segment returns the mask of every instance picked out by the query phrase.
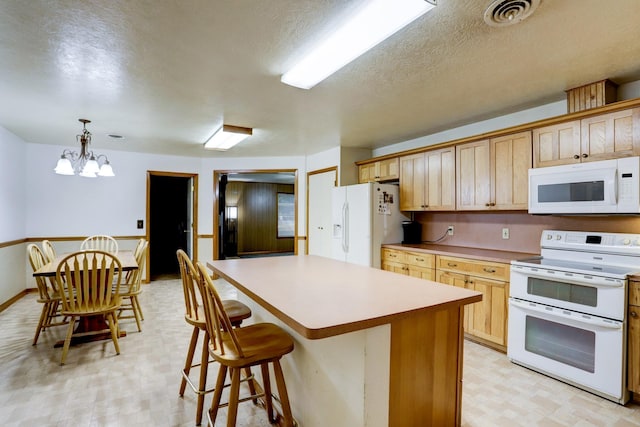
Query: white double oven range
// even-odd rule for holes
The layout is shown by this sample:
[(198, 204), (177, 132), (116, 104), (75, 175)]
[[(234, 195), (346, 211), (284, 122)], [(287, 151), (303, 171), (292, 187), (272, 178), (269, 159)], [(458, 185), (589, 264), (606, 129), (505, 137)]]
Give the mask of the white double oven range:
[(508, 336), (508, 356), (511, 361), (574, 385), (621, 404), (625, 404), (629, 397), (626, 385), (627, 285), (629, 276), (640, 271), (640, 235), (630, 234), (544, 230), (541, 237), (541, 257), (512, 261), (511, 266)]

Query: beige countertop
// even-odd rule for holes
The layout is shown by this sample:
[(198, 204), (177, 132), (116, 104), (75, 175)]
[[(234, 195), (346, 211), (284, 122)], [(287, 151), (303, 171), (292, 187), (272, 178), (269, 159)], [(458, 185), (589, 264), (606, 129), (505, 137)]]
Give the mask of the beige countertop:
[(453, 307), (480, 301), (482, 297), (481, 293), (456, 287), (318, 256), (306, 255), (244, 259), (216, 260), (207, 262), (208, 267), (234, 285), (240, 290), (290, 327), (306, 338), (318, 339), (383, 325), (406, 317), (444, 308), (449, 309)]
[(385, 248), (414, 251), (439, 255), (447, 255), (486, 261), (508, 263), (513, 260), (522, 259), (539, 256), (539, 254), (496, 250), (477, 248), (431, 244), (399, 244), (385, 244), (381, 246)]

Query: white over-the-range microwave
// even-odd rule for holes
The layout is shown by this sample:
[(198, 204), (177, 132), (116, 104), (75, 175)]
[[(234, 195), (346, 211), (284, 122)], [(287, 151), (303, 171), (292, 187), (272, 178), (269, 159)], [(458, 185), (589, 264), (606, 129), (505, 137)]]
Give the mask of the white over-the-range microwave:
[(640, 214), (640, 157), (627, 157), (616, 159), (530, 169), (529, 174), (529, 213), (534, 214)]

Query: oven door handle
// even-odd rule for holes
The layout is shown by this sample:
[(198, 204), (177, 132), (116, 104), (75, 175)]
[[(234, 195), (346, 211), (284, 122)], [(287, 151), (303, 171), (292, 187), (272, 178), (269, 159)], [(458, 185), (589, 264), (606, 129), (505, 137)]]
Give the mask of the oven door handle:
[(606, 321), (603, 319), (591, 316), (589, 318), (579, 317), (575, 316), (580, 314), (576, 312), (570, 312), (576, 314), (565, 314), (562, 309), (553, 308), (535, 303), (510, 298), (509, 304), (513, 306), (530, 312), (542, 314), (547, 317), (565, 320), (575, 324), (584, 324), (600, 328), (614, 330), (619, 330), (623, 328), (623, 323), (618, 321)]
[[(610, 279), (602, 278), (582, 280), (576, 278), (577, 274), (573, 273), (573, 276), (563, 276), (562, 272), (554, 273), (549, 273), (545, 270), (539, 271), (521, 270), (517, 268), (512, 268), (512, 274), (520, 274), (524, 276), (542, 279), (552, 279), (555, 281), (575, 284), (577, 285), (602, 288), (617, 288), (624, 287), (626, 281), (618, 279)], [(590, 276), (587, 274), (582, 274), (581, 277)], [(514, 282), (513, 278), (510, 282)]]

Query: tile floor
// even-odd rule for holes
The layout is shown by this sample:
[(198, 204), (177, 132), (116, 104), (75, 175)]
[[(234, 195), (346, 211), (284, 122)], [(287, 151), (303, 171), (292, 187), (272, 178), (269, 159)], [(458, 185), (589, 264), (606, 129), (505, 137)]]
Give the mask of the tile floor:
[[(133, 321), (121, 321), (121, 327), (129, 334), (120, 340), (121, 354), (116, 356), (111, 340), (70, 347), (66, 365), (59, 366), (61, 350), (52, 345), (63, 337), (66, 327), (54, 327), (42, 333), (36, 347), (31, 344), (40, 309), (35, 294), (29, 294), (0, 314), (0, 426), (194, 426), (195, 396), (188, 388), (184, 398), (178, 398), (180, 374), (191, 330), (184, 321), (181, 286), (179, 280), (160, 280), (144, 286), (141, 302), (145, 316), (142, 333), (138, 333)], [(504, 355), (466, 340), (465, 347), (462, 425), (467, 427), (522, 426), (578, 426), (582, 427), (601, 426), (623, 427), (640, 425), (640, 405), (630, 404), (624, 407), (510, 363)], [(239, 426), (268, 426), (264, 412), (250, 404), (244, 404), (240, 407)], [(234, 297), (234, 289), (222, 281), (217, 281), (223, 297)], [(223, 425), (226, 411), (222, 410), (217, 425)], [(209, 395), (205, 403), (207, 409), (211, 399)]]

